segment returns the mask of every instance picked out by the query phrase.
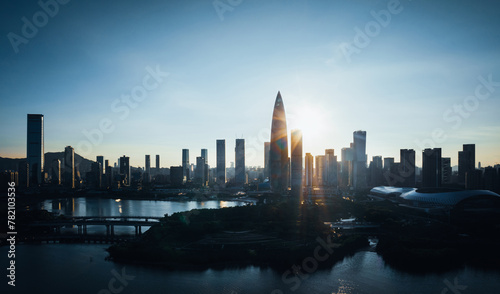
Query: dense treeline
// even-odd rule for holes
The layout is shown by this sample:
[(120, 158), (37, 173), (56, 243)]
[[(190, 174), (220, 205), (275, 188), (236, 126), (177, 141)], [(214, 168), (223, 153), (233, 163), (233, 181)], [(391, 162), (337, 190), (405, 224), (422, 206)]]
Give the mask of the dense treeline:
[(330, 228), (323, 223), (336, 216), (329, 211), (334, 205), (299, 204), (291, 202), (282, 202), (272, 204), (215, 209), (205, 209), (173, 214), (164, 218), (159, 225), (151, 228), (140, 241), (130, 242), (113, 246), (108, 249), (111, 257), (116, 260), (138, 262), (159, 263), (179, 267), (179, 265), (241, 265), (250, 264), (286, 267), (299, 263), (306, 258), (311, 256), (318, 245), (318, 238), (335, 243), (335, 249), (327, 261), (323, 262), (318, 266), (330, 266), (337, 260), (368, 244), (366, 238), (357, 236), (332, 238)]

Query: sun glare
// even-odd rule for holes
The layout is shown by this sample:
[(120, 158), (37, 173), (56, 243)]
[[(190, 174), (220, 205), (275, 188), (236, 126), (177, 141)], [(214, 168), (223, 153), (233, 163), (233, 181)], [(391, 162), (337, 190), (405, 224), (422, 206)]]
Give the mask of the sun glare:
[(312, 106), (307, 105), (302, 107), (295, 109), (287, 115), (287, 119), (289, 123), (289, 129), (299, 129), (303, 132), (303, 137), (309, 140), (317, 140), (321, 139), (321, 135), (324, 134), (326, 123), (326, 118), (323, 110), (317, 108)]

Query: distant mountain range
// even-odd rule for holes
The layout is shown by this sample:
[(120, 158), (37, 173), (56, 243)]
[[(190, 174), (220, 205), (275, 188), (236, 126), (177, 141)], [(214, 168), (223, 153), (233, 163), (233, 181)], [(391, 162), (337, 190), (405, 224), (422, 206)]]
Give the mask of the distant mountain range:
[[(21, 161), (26, 160), (26, 158), (16, 158), (14, 159), (10, 158), (6, 158), (0, 157), (0, 171), (8, 170), (12, 170), (16, 171), (18, 170), (18, 166)], [(91, 170), (91, 165), (93, 161), (87, 159), (75, 153), (75, 165), (78, 171), (83, 175)], [(54, 160), (59, 159), (62, 166), (64, 156), (64, 152), (49, 152), (45, 154), (45, 163), (44, 170), (48, 170), (50, 167), (50, 165)], [(63, 166), (60, 167), (63, 168)]]

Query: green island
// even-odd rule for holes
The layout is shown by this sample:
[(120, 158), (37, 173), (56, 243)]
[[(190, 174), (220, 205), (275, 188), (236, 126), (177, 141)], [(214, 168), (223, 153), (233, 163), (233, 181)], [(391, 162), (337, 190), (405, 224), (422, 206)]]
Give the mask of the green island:
[[(195, 269), (233, 267), (251, 265), (267, 266), (277, 268), (288, 268), (293, 265), (300, 264), (307, 258), (314, 256), (315, 249), (324, 242), (332, 245), (333, 251), (328, 253), (328, 259), (318, 262), (318, 268), (329, 268), (338, 261), (368, 247), (368, 236), (378, 240), (376, 251), (388, 265), (406, 272), (441, 272), (468, 266), (487, 269), (498, 269), (500, 262), (500, 221), (496, 219), (458, 222), (453, 220), (453, 212), (448, 216), (434, 216), (387, 201), (370, 201), (364, 192), (344, 200), (340, 197), (319, 199), (302, 203), (286, 200), (280, 197), (270, 197), (253, 205), (216, 209), (201, 209), (167, 215), (139, 238), (110, 246), (107, 250), (111, 260), (124, 263), (159, 265), (179, 269)], [(43, 227), (30, 227), (29, 223), (67, 218), (42, 210), (20, 210), (17, 214), (19, 235), (27, 239), (31, 236), (50, 235), (52, 229)], [(334, 222), (347, 218), (378, 225), (375, 229), (333, 229), (324, 222)]]
[[(446, 219), (435, 217), (407, 208), (399, 206), (389, 201), (377, 202), (368, 201), (362, 196), (358, 196), (356, 201), (330, 198), (302, 204), (291, 201), (275, 201), (271, 203), (219, 209), (204, 209), (170, 215), (162, 219), (159, 225), (151, 227), (141, 239), (114, 245), (108, 248), (111, 259), (118, 262), (131, 263), (156, 264), (174, 268), (198, 268), (257, 265), (281, 268), (301, 264), (304, 259), (312, 256), (319, 239), (334, 243), (333, 252), (328, 259), (319, 263), (318, 267), (328, 268), (345, 257), (353, 254), (368, 245), (368, 235), (379, 239), (376, 250), (388, 264), (400, 270), (414, 272), (445, 271), (468, 265), (483, 268), (497, 268), (500, 263), (500, 253), (497, 249), (500, 244), (500, 227), (498, 223), (465, 225), (451, 223)], [(333, 230), (323, 222), (337, 221), (342, 218), (357, 218), (355, 220), (379, 224), (378, 228), (367, 231), (353, 230)]]
[(367, 237), (358, 235), (348, 236), (333, 234), (329, 226), (323, 223), (327, 220), (331, 221), (335, 214), (339, 219), (342, 214), (339, 210), (333, 214), (329, 210), (336, 206), (333, 202), (328, 205), (314, 203), (298, 205), (298, 203), (282, 201), (275, 203), (216, 209), (205, 209), (173, 214), (162, 219), (159, 225), (151, 227), (140, 240), (131, 241), (111, 246), (108, 250), (112, 261), (157, 264), (179, 268), (257, 265), (275, 267), (288, 267), (294, 264), (300, 264), (305, 258), (313, 256), (314, 250), (322, 242), (330, 244), (333, 249), (328, 259), (319, 263), (318, 267), (326, 267), (368, 245)]

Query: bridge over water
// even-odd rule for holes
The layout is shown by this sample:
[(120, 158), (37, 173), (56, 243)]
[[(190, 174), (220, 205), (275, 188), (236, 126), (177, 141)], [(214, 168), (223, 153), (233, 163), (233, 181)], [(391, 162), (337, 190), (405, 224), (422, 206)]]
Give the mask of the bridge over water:
[(325, 224), (330, 225), (331, 228), (350, 229), (354, 229), (373, 228), (379, 228), (380, 226), (381, 225), (375, 223), (369, 222), (362, 222), (346, 221), (342, 222), (325, 222)]
[[(54, 234), (46, 236), (39, 236), (35, 239), (43, 241), (58, 240), (70, 240), (75, 239), (100, 241), (105, 240), (118, 240), (130, 238), (131, 237), (117, 236), (115, 234), (115, 226), (122, 226), (135, 227), (135, 237), (142, 235), (142, 227), (149, 227), (159, 223), (159, 222), (162, 217), (148, 216), (75, 216), (73, 217), (69, 217), (47, 221), (39, 221), (29, 224), (29, 227), (49, 227)], [(89, 235), (87, 232), (88, 226), (102, 226), (106, 228), (106, 235)], [(61, 234), (61, 228), (66, 227), (76, 227), (77, 227), (77, 234)]]

